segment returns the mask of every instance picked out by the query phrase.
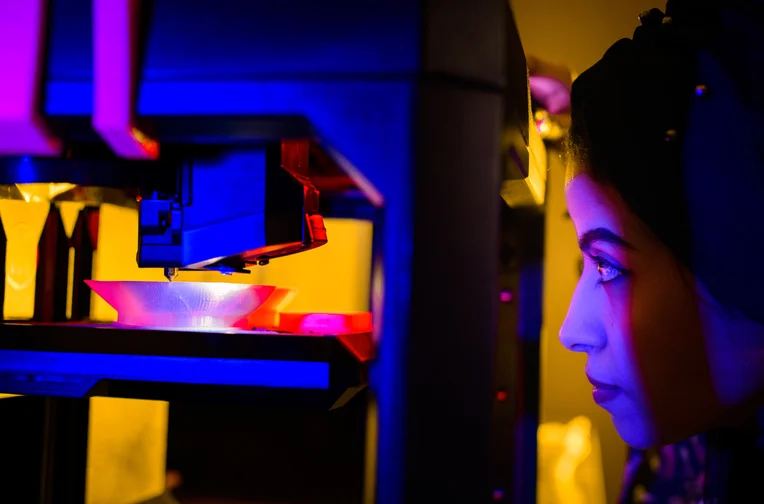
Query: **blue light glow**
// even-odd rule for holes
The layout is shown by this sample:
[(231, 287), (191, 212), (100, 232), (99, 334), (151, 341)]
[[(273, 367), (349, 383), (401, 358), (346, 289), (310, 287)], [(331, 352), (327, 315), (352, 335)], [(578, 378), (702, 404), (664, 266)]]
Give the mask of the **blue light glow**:
[(14, 171), (14, 176), (13, 180), (17, 183), (32, 183), (38, 181), (38, 172), (34, 163), (29, 156), (25, 156), (18, 158), (18, 162), (14, 165), (12, 162), (7, 168)]
[(329, 364), (325, 362), (303, 362), (289, 361), (168, 357), (106, 354), (58, 353), (28, 351), (2, 350), (0, 354), (0, 374), (22, 374), (47, 375), (45, 381), (59, 381), (65, 376), (106, 379), (209, 385), (226, 385), (289, 388), (329, 389)]

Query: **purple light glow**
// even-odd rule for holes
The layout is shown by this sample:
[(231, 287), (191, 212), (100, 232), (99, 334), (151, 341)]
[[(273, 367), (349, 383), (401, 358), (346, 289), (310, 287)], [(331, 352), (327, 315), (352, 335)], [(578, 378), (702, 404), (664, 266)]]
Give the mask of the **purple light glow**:
[(559, 114), (567, 111), (570, 107), (570, 91), (567, 86), (555, 78), (543, 76), (529, 76), (529, 82), (531, 94), (550, 114)]
[(138, 0), (94, 0), (93, 9), (94, 55), (94, 82), (93, 127), (116, 154), (126, 158), (139, 159), (156, 159), (159, 154), (159, 145), (140, 131), (134, 124), (135, 97), (134, 88), (137, 56), (135, 53), (137, 46), (135, 39), (137, 35), (136, 14), (139, 4)]
[(0, 2), (0, 92), (0, 155), (29, 155), (54, 156), (60, 152), (61, 144), (48, 130), (38, 112), (39, 87), (42, 76), (42, 53), (44, 46), (46, 12), (44, 0), (26, 0), (10, 2)]

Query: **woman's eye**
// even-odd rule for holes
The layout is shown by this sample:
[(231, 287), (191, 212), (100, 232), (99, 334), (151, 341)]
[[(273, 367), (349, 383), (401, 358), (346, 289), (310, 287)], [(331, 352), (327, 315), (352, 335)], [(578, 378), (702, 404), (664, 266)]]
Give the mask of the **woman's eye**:
[(600, 257), (596, 257), (592, 256), (592, 261), (597, 268), (597, 274), (601, 277), (596, 283), (602, 284), (610, 282), (619, 277), (624, 275), (624, 271), (618, 267), (614, 266), (604, 259)]
[(597, 271), (600, 276), (599, 283), (606, 283), (611, 281), (623, 275), (622, 271), (609, 263), (600, 258), (593, 258), (594, 263), (597, 267)]

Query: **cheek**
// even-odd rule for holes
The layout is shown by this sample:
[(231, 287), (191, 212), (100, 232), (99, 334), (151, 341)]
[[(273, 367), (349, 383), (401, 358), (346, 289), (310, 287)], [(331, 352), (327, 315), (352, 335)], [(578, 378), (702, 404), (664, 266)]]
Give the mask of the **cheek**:
[(578, 289), (582, 290), (586, 298), (584, 309), (591, 324), (590, 329), (597, 333), (602, 350), (592, 357), (594, 367), (602, 367), (609, 378), (617, 381), (619, 386), (626, 390), (630, 388), (634, 380), (634, 358), (630, 342), (633, 329), (629, 307), (631, 306), (631, 296), (627, 286), (629, 281), (618, 280), (605, 284), (599, 284), (600, 276), (595, 265), (586, 264)]
[(695, 350), (704, 346), (698, 314), (692, 294), (678, 275), (657, 275), (640, 278), (632, 283), (631, 303), (632, 339), (634, 350), (644, 369), (644, 374), (677, 375), (680, 369), (686, 369), (685, 361)]
[(639, 375), (645, 377), (657, 376), (662, 377), (676, 375), (685, 367), (682, 363), (695, 349), (704, 347), (699, 315), (692, 290), (683, 279), (678, 268), (662, 263), (657, 254), (653, 254), (649, 264), (633, 264), (632, 269), (635, 273), (631, 276), (608, 284), (602, 289), (606, 291), (607, 308), (610, 325), (607, 329), (612, 336), (613, 344), (618, 346), (620, 360), (631, 362), (633, 367), (638, 368)]
[(633, 310), (634, 301), (630, 278), (613, 282), (601, 287), (603, 299), (602, 303), (604, 312), (602, 320), (608, 336), (608, 351), (618, 374), (619, 384), (633, 399), (637, 399), (639, 394), (639, 376), (637, 362), (638, 358), (636, 349), (634, 344), (636, 327)]
[(630, 321), (630, 328), (623, 328), (629, 336), (630, 353), (633, 357), (634, 371), (644, 400), (662, 440), (675, 441), (695, 433), (718, 412), (718, 402), (712, 380), (701, 323), (692, 289), (683, 280), (678, 271), (669, 269), (635, 277), (630, 286), (630, 307), (622, 306), (620, 318)]

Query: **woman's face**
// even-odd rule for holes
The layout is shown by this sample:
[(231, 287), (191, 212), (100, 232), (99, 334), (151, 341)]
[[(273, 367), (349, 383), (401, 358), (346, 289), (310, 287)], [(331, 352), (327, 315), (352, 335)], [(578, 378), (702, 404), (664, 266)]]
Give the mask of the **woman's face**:
[(569, 350), (587, 353), (586, 373), (593, 385), (594, 400), (611, 414), (618, 433), (630, 445), (640, 448), (678, 441), (709, 428), (720, 421), (729, 407), (739, 383), (725, 383), (726, 375), (735, 373), (728, 346), (718, 346), (715, 341), (720, 323), (712, 304), (704, 302), (691, 274), (677, 262), (672, 254), (630, 210), (615, 191), (594, 181), (584, 170), (577, 174), (575, 170), (567, 176), (566, 197), (569, 212), (575, 226), (580, 248), (585, 257), (585, 265), (560, 334), (561, 341)]

